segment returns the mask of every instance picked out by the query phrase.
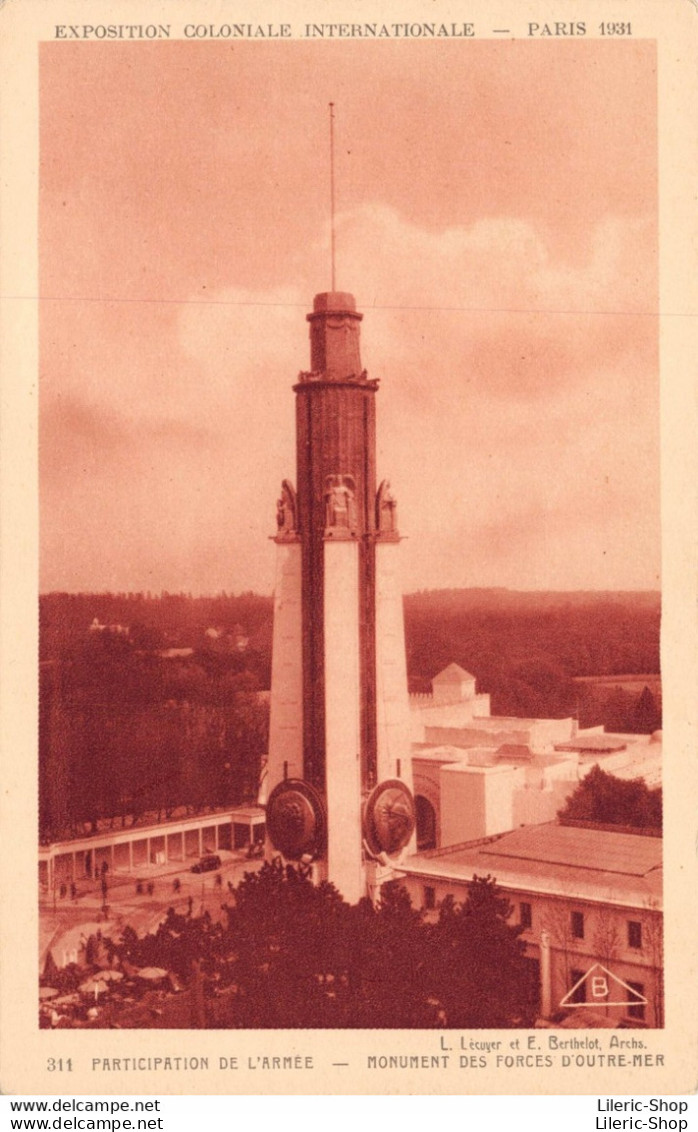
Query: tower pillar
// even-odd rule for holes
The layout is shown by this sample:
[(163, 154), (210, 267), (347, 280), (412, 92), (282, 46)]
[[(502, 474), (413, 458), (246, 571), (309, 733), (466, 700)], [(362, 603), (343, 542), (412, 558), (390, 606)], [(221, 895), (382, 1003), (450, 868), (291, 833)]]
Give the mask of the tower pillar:
[(324, 598), (325, 664), (325, 776), (328, 820), (327, 837), (327, 876), (349, 902), (356, 903), (366, 892), (363, 864), (361, 802), (361, 696), (359, 630), (359, 546), (355, 539), (328, 539), (324, 546), (325, 583)]
[(399, 567), (400, 544), (398, 539), (382, 538), (376, 542), (376, 598), (377, 776), (379, 781), (394, 778), (401, 779), (412, 792), (411, 733), (406, 661), (404, 619)]
[(297, 491), (285, 480), (277, 510), (277, 586), (275, 605), (267, 822), (270, 845), (288, 859), (314, 865), (314, 875), (325, 876), (352, 903), (367, 894), (367, 874), (375, 872), (372, 861), (388, 871), (410, 841), (414, 827), (402, 598), (397, 577), (398, 536), (394, 498), (386, 480), (377, 489), (375, 459), (375, 405), (378, 382), (369, 379), (360, 362), (359, 329), (362, 317), (348, 292), (317, 294), (309, 316), (311, 370), (301, 373), (296, 384)]
[(303, 778), (303, 677), (302, 654), (301, 547), (300, 540), (292, 529), (280, 530), (276, 540), (276, 574), (274, 596), (274, 622), (271, 682), (272, 693), (270, 705), (269, 757), (267, 767), (267, 795), (285, 778)]

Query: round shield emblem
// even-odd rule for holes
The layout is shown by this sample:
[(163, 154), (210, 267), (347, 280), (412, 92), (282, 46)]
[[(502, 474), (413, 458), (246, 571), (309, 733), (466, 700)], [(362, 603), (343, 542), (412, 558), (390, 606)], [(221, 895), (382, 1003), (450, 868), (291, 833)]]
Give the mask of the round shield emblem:
[(302, 780), (289, 779), (277, 784), (267, 801), (266, 814), (267, 832), (274, 847), (289, 860), (298, 860), (304, 856), (317, 857), (323, 850), (325, 838), (325, 810), (321, 795), (308, 783)]
[(399, 779), (385, 781), (376, 786), (366, 801), (364, 812), (364, 836), (369, 847), (373, 853), (397, 854), (408, 844), (415, 827), (416, 817), (414, 800), (407, 786)]

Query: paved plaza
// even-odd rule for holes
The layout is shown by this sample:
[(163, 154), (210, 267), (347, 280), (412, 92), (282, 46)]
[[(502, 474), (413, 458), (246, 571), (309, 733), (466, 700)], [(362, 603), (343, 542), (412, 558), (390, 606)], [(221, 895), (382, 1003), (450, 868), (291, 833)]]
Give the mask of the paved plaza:
[(229, 885), (234, 887), (243, 879), (245, 872), (255, 872), (263, 862), (248, 859), (244, 853), (220, 850), (222, 868), (214, 872), (194, 874), (188, 864), (177, 868), (174, 863), (143, 866), (132, 874), (123, 872), (105, 875), (107, 890), (106, 904), (108, 911), (105, 917), (101, 878), (85, 878), (77, 882), (75, 899), (71, 898), (70, 889), (62, 899), (59, 892), (41, 892), (39, 904), (39, 926), (40, 966), (42, 971), (49, 950), (59, 968), (77, 960), (78, 951), (88, 937), (100, 931), (102, 935), (118, 938), (126, 926), (131, 926), (140, 936), (152, 932), (165, 917), (170, 907), (185, 915), (190, 909), (195, 917), (207, 910), (213, 921), (222, 919), (222, 905), (233, 901)]

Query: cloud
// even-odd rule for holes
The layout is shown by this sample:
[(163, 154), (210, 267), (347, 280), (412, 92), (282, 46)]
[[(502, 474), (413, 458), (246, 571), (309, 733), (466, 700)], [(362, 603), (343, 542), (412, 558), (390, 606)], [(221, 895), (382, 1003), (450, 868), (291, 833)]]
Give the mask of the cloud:
[[(558, 587), (629, 584), (627, 577), (654, 579), (658, 552), (657, 483), (658, 469), (656, 335), (653, 229), (648, 222), (608, 216), (588, 232), (583, 262), (573, 267), (551, 248), (542, 229), (512, 216), (478, 221), (472, 225), (428, 232), (383, 206), (363, 206), (339, 217), (340, 287), (353, 287), (363, 313), (363, 361), (381, 382), (378, 429), (378, 476), (389, 475), (399, 499), (407, 585), (525, 584)], [(270, 588), (274, 561), (268, 541), (279, 481), (295, 477), (294, 380), (308, 362), (307, 313), (313, 300), (310, 281), (280, 281), (273, 289), (230, 287), (192, 292), (176, 305), (112, 304), (86, 311), (72, 306), (52, 329), (55, 362), (43, 385), (46, 541), (65, 560), (54, 516), (69, 512), (89, 528), (102, 491), (121, 536), (111, 555), (117, 573), (120, 549), (129, 546), (122, 573), (161, 576), (165, 588), (219, 589)], [(89, 538), (83, 544), (84, 572), (89, 572)]]
[(477, 220), (471, 226), (451, 227), (436, 232), (418, 226), (381, 204), (361, 206), (340, 216), (338, 240), (348, 264), (348, 274), (360, 278), (363, 293), (378, 305), (439, 307), (484, 310), (645, 311), (648, 298), (653, 292), (653, 268), (656, 246), (652, 219), (606, 216), (587, 234), (585, 263), (572, 270), (549, 243), (543, 227), (510, 215)]

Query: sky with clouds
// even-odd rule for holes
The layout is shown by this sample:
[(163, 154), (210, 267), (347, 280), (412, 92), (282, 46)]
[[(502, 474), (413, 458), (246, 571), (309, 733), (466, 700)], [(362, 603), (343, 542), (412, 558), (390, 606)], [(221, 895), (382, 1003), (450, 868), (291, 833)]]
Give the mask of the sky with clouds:
[(316, 292), (329, 289), (328, 101), (336, 102), (337, 287), (354, 293), (362, 312), (362, 360), (381, 386), (378, 398), (378, 469), (398, 498), (405, 590), (451, 586), (505, 586), (524, 589), (655, 588), (659, 585), (659, 488), (655, 56), (651, 42), (452, 41), (42, 44), (41, 52), (40, 251), (41, 291), (41, 589), (269, 592), (273, 586), (275, 505), (282, 477), (295, 480), (293, 381), (309, 360), (306, 314)]

